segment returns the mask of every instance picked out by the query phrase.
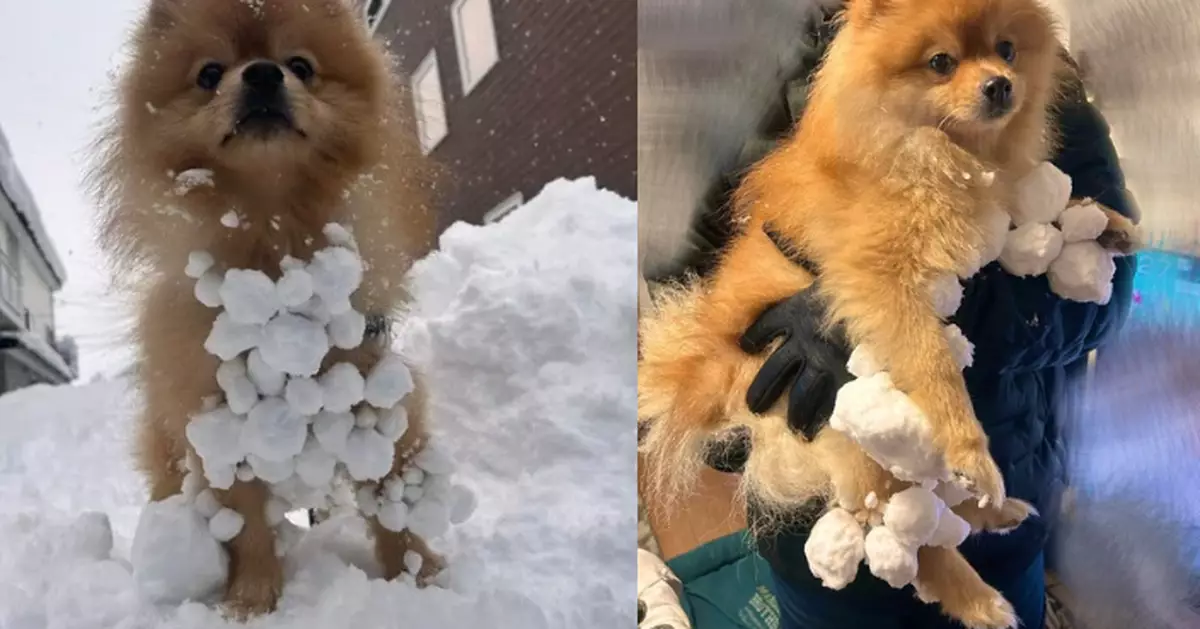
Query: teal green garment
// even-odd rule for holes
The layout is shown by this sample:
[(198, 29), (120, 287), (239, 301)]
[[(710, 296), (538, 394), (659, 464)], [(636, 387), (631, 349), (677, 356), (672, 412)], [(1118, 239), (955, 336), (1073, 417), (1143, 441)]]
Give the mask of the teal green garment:
[(683, 585), (682, 605), (694, 629), (777, 629), (780, 625), (778, 606), (769, 586), (771, 577), (769, 566), (753, 548), (745, 530), (709, 542), (666, 563)]

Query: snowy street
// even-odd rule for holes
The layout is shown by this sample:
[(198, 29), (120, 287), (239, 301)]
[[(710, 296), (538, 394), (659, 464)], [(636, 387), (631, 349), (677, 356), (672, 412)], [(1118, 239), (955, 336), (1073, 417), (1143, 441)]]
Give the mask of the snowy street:
[[(472, 517), (434, 546), (447, 554), (454, 577), (451, 589), (418, 589), (405, 583), (382, 581), (360, 519), (341, 513), (306, 533), (286, 558), (286, 584), (278, 611), (244, 626), (270, 629), (348, 626), (414, 629), (488, 628), (510, 629), (623, 627), (632, 625), (635, 566), (625, 559), (636, 536), (635, 432), (629, 423), (636, 405), (635, 319), (636, 205), (583, 179), (555, 182), (500, 222), (482, 227), (458, 223), (442, 234), (437, 251), (416, 265), (411, 276), (416, 302), (400, 332), (395, 349), (413, 360), (425, 374), (432, 398), (430, 424), (436, 438), (457, 463), (456, 481), (473, 491), (479, 503)], [(131, 468), (130, 441), (139, 397), (124, 378), (62, 387), (35, 386), (0, 397), (0, 629), (203, 629), (230, 626), (210, 600), (156, 608), (139, 600), (129, 562), (132, 539), (145, 498), (142, 478)]]

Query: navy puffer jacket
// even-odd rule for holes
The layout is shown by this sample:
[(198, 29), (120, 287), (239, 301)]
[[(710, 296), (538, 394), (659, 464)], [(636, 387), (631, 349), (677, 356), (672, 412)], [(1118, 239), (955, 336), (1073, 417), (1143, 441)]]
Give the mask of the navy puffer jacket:
[[(964, 302), (954, 320), (975, 344), (975, 364), (964, 373), (977, 415), (989, 435), (992, 454), (1003, 471), (1009, 495), (1030, 501), (1041, 513), (1007, 536), (987, 534), (970, 537), (960, 550), (987, 581), (1001, 586), (1025, 572), (1046, 546), (1065, 483), (1064, 451), (1059, 418), (1068, 388), (1084, 375), (1088, 355), (1121, 325), (1129, 310), (1136, 257), (1118, 258), (1112, 301), (1104, 306), (1067, 301), (1052, 295), (1046, 277), (1018, 278), (1007, 274), (994, 262), (967, 283)], [(1082, 85), (1074, 80), (1066, 85), (1057, 118), (1063, 145), (1053, 162), (1072, 178), (1072, 198), (1090, 197), (1135, 220), (1137, 215), (1127, 192), (1106, 122), (1086, 98)], [(802, 549), (808, 530), (799, 527), (760, 541), (760, 551), (780, 576), (789, 580), (812, 581)], [(858, 579), (841, 594), (877, 609), (889, 599), (911, 601), (912, 594), (893, 590), (881, 581), (869, 577)], [(812, 64), (786, 90), (792, 118), (799, 118), (806, 83), (825, 41), (833, 35), (827, 24), (820, 32)], [(757, 515), (753, 503), (748, 511), (752, 522)]]

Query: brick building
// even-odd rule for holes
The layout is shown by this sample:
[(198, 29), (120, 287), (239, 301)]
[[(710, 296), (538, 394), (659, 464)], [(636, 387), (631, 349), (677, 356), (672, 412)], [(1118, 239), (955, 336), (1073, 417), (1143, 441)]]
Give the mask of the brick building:
[(450, 180), (442, 193), (440, 229), (459, 219), (475, 223), (497, 219), (559, 177), (595, 176), (599, 186), (636, 199), (636, 57), (637, 35), (635, 0), (371, 0), (363, 3), (365, 20), (376, 36), (387, 41), (404, 74), (410, 77), (422, 146), (428, 155), (448, 167)]

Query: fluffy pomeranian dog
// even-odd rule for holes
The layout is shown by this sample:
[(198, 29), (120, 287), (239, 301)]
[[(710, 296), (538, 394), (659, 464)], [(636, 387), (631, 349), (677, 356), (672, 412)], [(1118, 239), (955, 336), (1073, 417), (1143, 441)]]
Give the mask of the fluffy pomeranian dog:
[[(737, 340), (763, 310), (811, 285), (814, 279), (784, 254), (767, 233), (767, 226), (820, 270), (819, 294), (828, 306), (828, 325), (843, 324), (851, 345), (867, 344), (901, 389), (924, 411), (948, 469), (978, 497), (954, 509), (977, 530), (1007, 530), (1030, 515), (1030, 505), (1009, 498), (932, 301), (931, 285), (946, 274), (969, 277), (980, 269), (988, 227), (1014, 201), (1014, 184), (1052, 153), (1051, 107), (1067, 66), (1060, 56), (1051, 14), (1035, 0), (851, 0), (841, 16), (842, 25), (817, 75), (803, 118), (792, 136), (748, 173), (735, 195), (734, 212), (740, 229), (709, 278), (662, 290), (651, 313), (642, 316), (638, 417), (645, 430), (643, 446), (656, 501), (663, 505), (687, 495), (702, 464), (705, 440), (718, 430), (738, 425), (750, 426), (752, 443), (741, 490), (781, 518), (817, 497), (855, 511), (872, 491), (882, 500), (909, 486), (891, 476), (845, 435), (826, 427), (810, 442), (787, 428), (785, 399), (763, 416), (753, 415), (746, 405), (746, 391), (768, 354), (752, 357), (741, 350)], [(956, 549), (929, 547), (920, 549), (917, 592), (969, 627), (1010, 627), (1016, 622), (1011, 605), (981, 579)], [(1110, 211), (1108, 229), (1134, 237), (1132, 223)]]
[[(413, 259), (427, 251), (435, 221), (427, 200), (433, 175), (417, 148), (406, 98), (381, 47), (372, 42), (349, 1), (152, 0), (132, 38), (132, 57), (120, 81), (117, 113), (99, 142), (92, 182), (102, 211), (101, 239), (122, 285), (136, 304), (137, 375), (145, 400), (136, 438), (138, 463), (148, 479), (151, 501), (180, 493), (189, 447), (184, 428), (205, 397), (221, 393), (214, 378), (219, 361), (202, 347), (216, 313), (198, 302), (184, 270), (189, 252), (204, 249), (230, 268), (254, 268), (277, 276), (283, 255), (306, 259), (326, 244), (321, 228), (332, 221), (349, 227), (356, 237), (367, 269), (353, 304), (359, 312), (385, 317), (396, 314), (407, 298), (403, 278)], [(229, 491), (216, 491), (219, 501), (243, 515), (243, 531), (228, 544), (231, 560), (225, 606), (241, 618), (273, 610), (283, 587), (281, 566), (264, 509), (269, 490), (260, 482), (236, 482)], [(389, 532), (372, 518), (377, 554), (389, 579), (400, 574), (405, 550), (414, 549), (428, 559), (420, 577), (428, 580), (441, 563), (415, 535)], [(410, 428), (397, 446), (393, 470), (400, 469), (425, 442), (420, 383), (408, 400)], [(352, 351), (332, 351), (325, 365), (348, 360), (365, 370), (388, 350), (386, 330)], [(212, 185), (179, 191), (174, 174), (197, 168), (212, 171)], [(232, 210), (242, 218), (237, 229), (222, 225), (221, 217)]]

